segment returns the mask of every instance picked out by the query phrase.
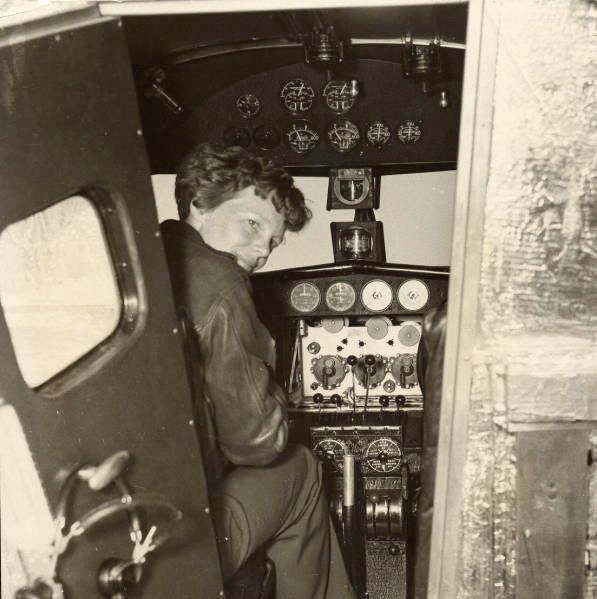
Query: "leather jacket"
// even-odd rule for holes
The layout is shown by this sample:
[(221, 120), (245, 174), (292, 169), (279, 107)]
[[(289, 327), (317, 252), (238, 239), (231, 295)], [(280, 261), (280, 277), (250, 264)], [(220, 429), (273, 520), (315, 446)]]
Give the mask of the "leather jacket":
[(239, 465), (263, 466), (275, 459), (285, 448), (288, 434), (286, 394), (274, 381), (275, 345), (270, 333), (256, 315), (248, 273), (235, 263), (234, 255), (208, 247), (196, 230), (185, 222), (168, 220), (161, 227), (176, 305), (186, 328), (186, 346), (196, 420), (209, 483), (213, 482), (222, 476), (227, 462)]

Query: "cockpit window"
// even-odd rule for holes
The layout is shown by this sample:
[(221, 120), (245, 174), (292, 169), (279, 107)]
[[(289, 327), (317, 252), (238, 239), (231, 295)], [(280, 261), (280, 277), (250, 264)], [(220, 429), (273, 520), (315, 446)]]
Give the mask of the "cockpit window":
[(78, 194), (8, 226), (0, 235), (0, 301), (18, 364), (24, 380), (29, 387), (34, 388), (44, 383), (80, 358), (113, 333), (120, 321), (123, 303), (106, 238), (100, 217), (91, 201)]

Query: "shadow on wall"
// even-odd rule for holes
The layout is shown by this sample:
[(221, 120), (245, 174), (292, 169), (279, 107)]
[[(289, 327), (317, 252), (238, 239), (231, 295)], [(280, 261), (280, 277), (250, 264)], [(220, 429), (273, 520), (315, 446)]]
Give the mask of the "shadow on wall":
[[(376, 219), (383, 222), (387, 261), (393, 263), (433, 266), (447, 266), (450, 262), (456, 171), (441, 171), (437, 172), (384, 176), (381, 181), (380, 207), (376, 212)], [(295, 183), (302, 190), (313, 213), (313, 219), (301, 233), (288, 233), (284, 243), (272, 255), (263, 270), (267, 271), (334, 262), (329, 223), (333, 221), (351, 221), (355, 212), (351, 210), (326, 211), (326, 203), (328, 180), (322, 177), (295, 177)], [(177, 217), (174, 195), (174, 175), (154, 175), (152, 179), (159, 221)]]

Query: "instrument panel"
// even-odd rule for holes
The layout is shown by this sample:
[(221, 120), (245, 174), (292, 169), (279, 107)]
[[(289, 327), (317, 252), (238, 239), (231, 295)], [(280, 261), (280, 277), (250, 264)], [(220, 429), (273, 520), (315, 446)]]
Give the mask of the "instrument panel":
[(348, 167), (358, 165), (455, 163), (457, 146), (462, 60), (462, 51), (445, 49), (454, 65), (454, 77), (446, 79), (445, 86), (451, 100), (449, 108), (440, 107), (437, 94), (423, 94), (417, 85), (403, 77), (401, 63), (387, 60), (360, 59), (339, 72), (328, 74), (303, 63), (290, 64), (259, 73), (234, 83), (205, 99), (195, 107), (186, 124), (192, 139), (211, 142), (217, 145), (235, 143), (259, 154), (273, 157), (287, 166), (339, 166)]

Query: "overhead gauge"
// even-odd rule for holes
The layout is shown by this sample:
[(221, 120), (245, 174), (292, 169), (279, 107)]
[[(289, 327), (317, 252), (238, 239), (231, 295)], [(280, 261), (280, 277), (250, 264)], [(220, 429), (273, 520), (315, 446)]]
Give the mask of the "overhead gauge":
[(398, 301), (403, 308), (409, 311), (418, 311), (423, 309), (427, 303), (429, 298), (429, 289), (425, 283), (416, 279), (410, 279), (401, 284), (397, 292)]
[(285, 132), (289, 146), (295, 153), (304, 154), (314, 149), (317, 145), (319, 141), (319, 136), (315, 130), (311, 128), (308, 122), (304, 121), (297, 121), (291, 124), (290, 129)]
[(290, 300), (292, 307), (299, 312), (304, 313), (312, 312), (317, 306), (319, 304), (321, 295), (319, 289), (314, 284), (307, 282), (302, 282), (294, 286), (291, 291)]
[(333, 284), (327, 290), (325, 298), (327, 307), (337, 312), (341, 312), (349, 310), (354, 304), (356, 299), (356, 295), (354, 287), (348, 283), (340, 281)]
[(280, 91), (280, 97), (285, 108), (294, 115), (304, 114), (310, 110), (312, 106), (314, 98), (314, 89), (303, 79), (297, 78), (288, 81), (284, 83)]
[(240, 146), (246, 149), (250, 144), (251, 138), (250, 134), (248, 130), (244, 128), (231, 126), (226, 129), (223, 134), (223, 138), (226, 145), (231, 146)]
[(328, 82), (324, 87), (322, 91), (326, 106), (335, 113), (342, 114), (350, 110), (355, 104), (358, 93), (356, 87), (356, 80), (342, 79), (335, 79)]
[(338, 118), (329, 125), (326, 134), (328, 142), (335, 151), (342, 153), (348, 152), (356, 147), (360, 141), (361, 135), (357, 125), (351, 120), (344, 118)]
[(319, 458), (320, 460), (337, 470), (342, 471), (343, 469), (343, 457), (348, 451), (347, 446), (342, 442), (336, 439), (328, 438), (324, 438), (318, 442), (313, 448), (314, 452)]
[(366, 137), (368, 142), (379, 149), (389, 143), (391, 136), (391, 131), (389, 126), (384, 121), (375, 121), (368, 126), (366, 133)]
[(240, 96), (236, 99), (236, 108), (244, 118), (250, 118), (256, 116), (260, 111), (261, 107), (261, 103), (258, 97), (251, 93), (247, 93)]
[(256, 128), (253, 132), (253, 140), (256, 146), (265, 150), (270, 150), (278, 146), (281, 140), (280, 133), (273, 127), (267, 125), (263, 125)]
[(415, 121), (409, 120), (404, 121), (398, 126), (396, 134), (398, 138), (402, 143), (407, 144), (413, 144), (419, 141), (422, 134), (422, 130), (419, 124), (418, 125)]
[(365, 452), (365, 458), (368, 467), (377, 472), (385, 474), (397, 470), (401, 464), (402, 453), (398, 444), (395, 440), (388, 438), (379, 438), (369, 444)]
[(391, 286), (386, 282), (382, 280), (371, 280), (363, 288), (361, 292), (361, 299), (364, 306), (366, 309), (376, 312), (383, 311), (389, 307), (391, 303), (393, 295)]

